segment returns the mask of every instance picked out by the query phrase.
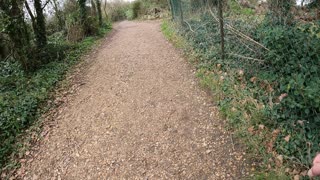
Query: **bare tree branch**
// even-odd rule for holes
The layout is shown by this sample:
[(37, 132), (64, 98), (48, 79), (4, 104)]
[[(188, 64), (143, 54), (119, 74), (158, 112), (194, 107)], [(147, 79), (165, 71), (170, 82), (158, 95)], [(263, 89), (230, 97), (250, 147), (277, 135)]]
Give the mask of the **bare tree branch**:
[(43, 5), (42, 10), (44, 9), (51, 0), (47, 0), (45, 4)]
[(35, 18), (33, 14), (27, 1), (27, 0), (25, 2), (25, 6), (28, 12), (29, 16), (30, 16), (33, 23), (35, 22)]

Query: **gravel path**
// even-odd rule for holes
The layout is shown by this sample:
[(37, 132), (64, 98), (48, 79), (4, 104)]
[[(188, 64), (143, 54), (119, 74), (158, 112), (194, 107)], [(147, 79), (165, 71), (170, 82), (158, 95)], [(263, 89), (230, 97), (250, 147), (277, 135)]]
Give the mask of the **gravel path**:
[(118, 24), (115, 28), (113, 35), (106, 39), (92, 59), (89, 66), (82, 74), (84, 83), (70, 100), (63, 105), (54, 121), (56, 124), (41, 142), (37, 150), (32, 151), (32, 159), (23, 164), (24, 179), (72, 179), (76, 180), (85, 179), (229, 179), (238, 179), (244, 176), (242, 152), (235, 152), (230, 137), (223, 127), (223, 123), (216, 117), (216, 110), (209, 97), (199, 86), (192, 69), (178, 51), (169, 43), (165, 39), (160, 31), (160, 22), (130, 22), (126, 21)]

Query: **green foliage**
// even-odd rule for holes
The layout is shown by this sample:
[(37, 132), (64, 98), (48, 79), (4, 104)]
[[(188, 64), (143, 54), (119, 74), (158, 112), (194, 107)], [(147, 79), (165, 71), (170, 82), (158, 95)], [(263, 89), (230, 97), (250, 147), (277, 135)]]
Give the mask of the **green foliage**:
[[(88, 37), (78, 43), (70, 45), (65, 42), (61, 36), (57, 35), (54, 37), (49, 37), (49, 45), (40, 50), (36, 49), (31, 51), (37, 55), (29, 56), (35, 61), (34, 65), (40, 65), (35, 68), (33, 72), (25, 72), (22, 68), (20, 64), (13, 60), (9, 61), (0, 61), (0, 141), (2, 142), (0, 145), (0, 167), (3, 167), (12, 153), (18, 149), (18, 145), (16, 143), (16, 137), (32, 124), (35, 122), (45, 109), (46, 105), (46, 101), (49, 97), (50, 93), (58, 82), (63, 79), (66, 72), (71, 66), (78, 62), (82, 54), (86, 53), (99, 37)], [(99, 30), (102, 34), (109, 30), (110, 25), (105, 25), (103, 29)]]
[(293, 19), (293, 15), (292, 15), (291, 11), (290, 11), (293, 5), (296, 1), (292, 0), (270, 0), (269, 3), (270, 13), (269, 11), (268, 19), (271, 21), (268, 23), (279, 24), (284, 25), (291, 24)]
[[(187, 50), (195, 53), (194, 58), (200, 71), (198, 75), (205, 86), (210, 88), (222, 113), (228, 120), (232, 128), (235, 128), (248, 144), (252, 150), (258, 150), (258, 154), (266, 154), (267, 148), (267, 143), (272, 143), (274, 152), (283, 155), (287, 161), (305, 167), (311, 163), (312, 158), (319, 149), (320, 139), (320, 114), (320, 54), (320, 22), (306, 23), (296, 23), (289, 13), (292, 1), (277, 1), (281, 4), (274, 4), (269, 14), (265, 18), (258, 16), (251, 16), (252, 12), (246, 12), (245, 8), (239, 9), (238, 4), (230, 4), (230, 10), (226, 12), (225, 23), (225, 42), (226, 59), (222, 61), (220, 57), (220, 35), (218, 22), (207, 12), (194, 13), (183, 26), (175, 26), (176, 30), (187, 42), (192, 48)], [(247, 132), (249, 127), (256, 127), (262, 124), (270, 131), (277, 129), (281, 130), (275, 141), (270, 142), (270, 137), (259, 135), (261, 137), (253, 137)], [(171, 39), (176, 39), (167, 24), (163, 23), (163, 33)], [(239, 70), (244, 74), (239, 76)], [(288, 142), (284, 137), (290, 138)]]
[(172, 26), (172, 24), (171, 24), (167, 21), (163, 21), (163, 23), (161, 25), (161, 29), (165, 36), (169, 41), (173, 42), (176, 47), (179, 48), (184, 48), (185, 44), (186, 44), (186, 40), (182, 38), (181, 37), (176, 35), (176, 31), (175, 30)]
[(87, 18), (86, 24), (87, 28), (86, 26), (87, 30), (86, 35), (93, 36), (91, 35), (96, 35), (98, 33), (100, 25), (99, 26), (99, 21), (96, 16), (90, 16), (88, 17)]
[[(314, 34), (309, 34), (311, 26), (309, 23), (299, 28), (295, 27), (276, 26), (272, 27), (262, 27), (259, 31), (261, 41), (271, 50), (265, 55), (267, 70), (273, 73), (273, 83), (276, 84), (275, 89), (276, 89), (274, 102), (278, 102), (276, 98), (285, 93), (288, 95), (280, 102), (274, 105), (270, 115), (276, 122), (278, 126), (281, 125), (287, 132), (281, 136), (291, 135), (295, 139), (287, 143), (281, 142), (281, 137), (279, 137), (278, 147), (279, 153), (289, 156), (297, 156), (304, 165), (310, 163), (311, 155), (315, 155), (319, 149), (320, 138), (319, 140), (320, 112), (320, 56), (318, 52), (320, 52), (320, 39)], [(319, 27), (317, 31), (319, 32)]]
[(133, 11), (132, 19), (134, 19), (138, 17), (140, 12), (142, 3), (139, 1), (134, 1), (132, 5), (132, 13)]
[(166, 0), (137, 0), (133, 2), (130, 9), (132, 11), (133, 15), (133, 19), (139, 18), (143, 19), (144, 18), (149, 18), (147, 19), (154, 18), (159, 18), (163, 12), (165, 12), (168, 8), (168, 1)]
[(131, 20), (135, 19), (134, 18), (134, 14), (132, 9), (128, 9), (125, 13), (126, 15), (126, 19)]
[[(77, 62), (81, 54), (85, 53), (98, 37), (102, 36), (112, 27), (109, 23), (102, 20), (100, 0), (96, 0), (98, 8), (98, 13), (90, 13), (89, 10), (94, 11), (97, 10), (86, 6), (86, 0), (71, 0), (65, 1), (63, 6), (56, 0), (51, 1), (55, 15), (48, 18), (47, 23), (44, 14), (44, 4), (39, 0), (33, 0), (33, 7), (29, 7), (28, 1), (10, 0), (4, 0), (0, 5), (0, 81), (0, 141), (2, 142), (0, 146), (0, 166), (3, 167), (11, 154), (18, 149), (16, 142), (17, 136), (36, 121), (43, 110), (42, 106), (45, 105), (47, 99), (50, 93), (58, 81), (62, 79), (68, 68)], [(31, 21), (25, 21), (24, 7), (29, 16)], [(49, 29), (48, 34), (45, 28)]]
[(288, 176), (284, 174), (281, 174), (272, 172), (270, 173), (262, 173), (256, 174), (254, 179), (257, 180), (267, 180), (265, 179), (272, 180), (288, 180), (292, 179)]
[(53, 44), (48, 44), (48, 45), (42, 48), (36, 48), (30, 49), (29, 53), (28, 54), (28, 62), (29, 72), (34, 71), (51, 62), (52, 61), (59, 61), (64, 59), (65, 57), (65, 53), (68, 51), (69, 47), (68, 45), (64, 44), (57, 44), (59, 45)]
[(2, 23), (1, 23), (3, 27), (0, 32), (7, 34), (11, 41), (12, 45), (14, 49), (14, 54), (17, 59), (21, 64), (23, 68), (27, 70), (28, 69), (27, 62), (27, 48), (30, 47), (30, 38), (29, 33), (27, 29), (26, 23), (24, 21), (24, 17), (23, 10), (19, 7), (21, 6), (21, 2), (14, 0), (9, 1), (9, 0), (4, 1), (6, 2), (0, 3), (0, 12)]
[(308, 4), (308, 8), (320, 8), (320, 0), (310, 0), (310, 2), (312, 3)]
[(116, 3), (118, 4), (113, 4), (113, 5), (110, 9), (109, 16), (111, 19), (111, 21), (118, 21), (127, 19), (127, 16), (128, 18), (130, 14), (129, 13), (131, 12), (127, 12), (130, 10), (130, 4), (126, 3)]
[(230, 0), (228, 4), (231, 12), (239, 15), (254, 15), (254, 13), (255, 13), (253, 9), (249, 8), (241, 7), (241, 5), (237, 2), (234, 0)]
[(162, 12), (163, 8), (167, 8), (167, 1), (165, 0), (137, 0), (130, 3), (121, 1), (120, 0), (118, 1), (114, 1), (109, 3), (108, 10), (108, 16), (110, 17), (111, 21), (118, 21), (126, 19), (131, 20), (139, 18), (144, 18), (148, 17), (159, 16), (159, 12)]
[[(257, 126), (263, 123), (266, 119), (264, 115), (265, 113), (264, 105), (255, 99), (254, 96), (255, 92), (245, 87), (245, 79), (241, 76), (239, 76), (237, 68), (230, 68), (227, 62), (220, 64), (222, 62), (218, 59), (221, 57), (216, 51), (213, 46), (217, 43), (219, 46), (219, 41), (214, 41), (213, 43), (209, 44), (214, 38), (208, 40), (205, 32), (211, 32), (212, 28), (218, 28), (218, 26), (210, 23), (198, 32), (202, 34), (194, 33), (189, 33), (185, 31), (177, 31), (182, 34), (178, 35), (175, 28), (179, 28), (165, 20), (162, 25), (162, 30), (165, 36), (176, 45), (181, 44), (178, 47), (183, 49), (189, 58), (197, 67), (197, 76), (200, 80), (201, 85), (209, 89), (212, 94), (213, 101), (217, 104), (221, 115), (227, 119), (231, 128), (235, 130), (237, 137), (240, 137), (246, 144), (249, 151), (256, 155), (261, 154), (266, 151), (264, 146), (261, 145), (265, 143), (265, 136), (252, 136), (247, 129), (253, 126)], [(203, 22), (204, 19), (211, 20), (208, 16), (203, 16), (199, 23)], [(194, 24), (198, 22), (195, 21), (190, 24), (200, 27)], [(208, 34), (209, 38), (214, 34)], [(231, 61), (233, 59), (227, 59), (227, 61)], [(240, 81), (239, 78), (243, 78)], [(264, 131), (263, 134), (267, 134)]]
[(87, 15), (86, 0), (77, 0), (79, 5), (79, 12), (80, 18), (80, 22), (83, 27), (83, 29), (85, 32), (87, 27), (86, 26)]
[(103, 24), (102, 12), (101, 7), (101, 0), (96, 0), (97, 10), (97, 18), (98, 16), (99, 25), (102, 26)]
[(33, 26), (37, 28), (34, 28), (34, 32), (36, 39), (36, 43), (39, 49), (47, 45), (47, 41), (46, 28), (45, 18), (43, 10), (43, 6), (42, 5), (41, 0), (34, 0), (34, 6), (36, 13), (35, 21), (34, 19), (33, 21), (31, 22), (36, 24)]

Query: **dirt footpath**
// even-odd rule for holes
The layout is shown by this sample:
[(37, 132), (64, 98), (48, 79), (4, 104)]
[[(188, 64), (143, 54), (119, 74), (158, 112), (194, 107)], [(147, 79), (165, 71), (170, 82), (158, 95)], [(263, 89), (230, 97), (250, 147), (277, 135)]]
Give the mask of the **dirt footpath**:
[(23, 165), (24, 179), (72, 179), (76, 180), (85, 179), (225, 179), (236, 179), (243, 178), (245, 170), (241, 152), (233, 145), (232, 140), (223, 127), (223, 123), (216, 117), (215, 109), (208, 96), (198, 85), (194, 72), (187, 62), (173, 46), (166, 41), (160, 30), (160, 22), (130, 22), (126, 21), (118, 24), (115, 28), (114, 34), (105, 40), (92, 60), (89, 67), (82, 74), (84, 83), (70, 101), (65, 104), (54, 121), (57, 125), (51, 129), (49, 134), (41, 141), (38, 149), (33, 154), (32, 160)]

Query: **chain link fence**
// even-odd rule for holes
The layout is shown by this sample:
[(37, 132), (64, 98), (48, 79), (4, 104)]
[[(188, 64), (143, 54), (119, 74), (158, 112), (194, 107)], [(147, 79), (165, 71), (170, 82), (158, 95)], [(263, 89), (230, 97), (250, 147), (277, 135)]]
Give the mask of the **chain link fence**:
[[(208, 62), (224, 64), (232, 67), (243, 68), (250, 67), (249, 72), (257, 69), (251, 66), (259, 66), (263, 65), (263, 58), (262, 53), (269, 50), (263, 44), (255, 40), (251, 35), (256, 28), (256, 26), (263, 20), (258, 16), (248, 16), (236, 13), (229, 13), (228, 16), (223, 15), (235, 6), (241, 8), (236, 2), (226, 5), (226, 1), (204, 0), (170, 0), (172, 15), (173, 20), (180, 24), (180, 31), (183, 31), (184, 36), (192, 42), (195, 48), (204, 52), (205, 51), (208, 56), (206, 61)], [(253, 8), (243, 8), (238, 11), (245, 14), (253, 14)]]

